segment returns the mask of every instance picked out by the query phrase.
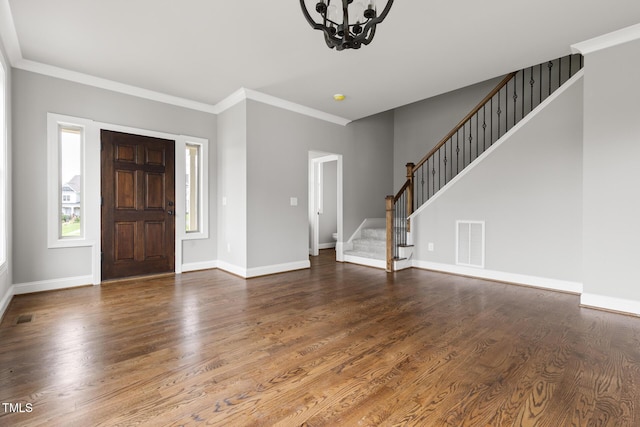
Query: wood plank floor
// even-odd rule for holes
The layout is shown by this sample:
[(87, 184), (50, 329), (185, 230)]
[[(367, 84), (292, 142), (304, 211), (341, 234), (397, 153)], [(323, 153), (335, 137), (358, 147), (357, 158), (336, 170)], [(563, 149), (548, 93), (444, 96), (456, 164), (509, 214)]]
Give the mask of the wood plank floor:
[[(311, 269), (247, 280), (217, 270), (14, 297), (0, 325), (0, 403), (18, 403), (32, 412), (12, 413), (0, 407), (0, 426), (161, 426), (165, 425), (262, 426), (365, 426), (369, 425), (460, 426), (640, 426), (640, 318), (579, 308), (577, 296), (419, 270), (408, 270), (389, 275), (379, 270), (331, 261), (332, 251), (323, 251)], [(15, 323), (21, 315), (33, 315), (32, 322)]]

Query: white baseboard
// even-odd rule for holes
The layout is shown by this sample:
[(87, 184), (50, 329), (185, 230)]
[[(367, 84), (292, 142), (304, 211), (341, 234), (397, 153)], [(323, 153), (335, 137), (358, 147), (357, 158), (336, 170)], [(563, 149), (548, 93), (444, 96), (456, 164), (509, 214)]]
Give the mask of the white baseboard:
[(582, 293), (580, 301), (580, 306), (601, 309), (625, 313), (637, 316), (640, 316), (640, 301), (630, 300), (606, 296), (596, 294)]
[(5, 293), (5, 294), (0, 301), (0, 320), (2, 319), (7, 308), (11, 301), (14, 294), (14, 286), (10, 286)]
[(523, 285), (575, 294), (581, 294), (583, 289), (582, 283), (518, 274), (468, 267), (417, 260), (413, 260), (413, 267), (420, 268), (479, 278)]
[(344, 254), (344, 262), (347, 262), (360, 265), (382, 269), (386, 269), (386, 260), (381, 260), (375, 259), (356, 256)]
[(217, 268), (219, 269), (238, 276), (245, 278), (247, 277), (247, 269), (233, 264), (228, 263), (224, 261), (218, 260), (217, 263)]
[(63, 289), (83, 286), (92, 285), (93, 281), (93, 275), (86, 275), (88, 276), (83, 276), (64, 278), (49, 280), (24, 283), (12, 285), (14, 289), (13, 294), (16, 295)]
[(250, 268), (244, 268), (222, 261), (217, 261), (218, 269), (223, 270), (238, 276), (245, 278), (249, 278), (285, 272), (310, 268), (310, 261), (308, 260), (279, 264)]
[(310, 268), (310, 263), (309, 259), (301, 261), (272, 265), (250, 268), (246, 270), (246, 277), (248, 278), (278, 273), (297, 270)]
[(332, 242), (328, 243), (321, 243), (318, 245), (319, 249), (326, 249), (335, 248), (336, 246), (336, 242)]
[(208, 261), (191, 263), (183, 264), (182, 267), (182, 272), (196, 271), (200, 270), (204, 270), (218, 268), (218, 261), (214, 260)]

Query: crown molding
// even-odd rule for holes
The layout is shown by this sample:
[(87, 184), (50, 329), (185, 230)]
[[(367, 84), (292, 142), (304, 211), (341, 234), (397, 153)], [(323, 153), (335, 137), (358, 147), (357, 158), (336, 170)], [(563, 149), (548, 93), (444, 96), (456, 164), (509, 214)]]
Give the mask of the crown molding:
[(14, 68), (20, 69), (57, 78), (91, 86), (137, 97), (204, 112), (214, 113), (215, 107), (209, 104), (203, 103), (150, 90), (90, 75), (29, 60), (22, 59), (14, 64)]
[(343, 126), (349, 124), (352, 120), (337, 116), (299, 104), (282, 99), (277, 97), (253, 90), (245, 88), (246, 98), (283, 109), (291, 111), (311, 117)]
[(637, 24), (606, 34), (581, 42), (571, 45), (572, 53), (579, 53), (584, 55), (632, 41), (640, 39), (640, 24)]
[(254, 90), (246, 88), (240, 88), (224, 99), (215, 105), (215, 113), (219, 114), (232, 107), (242, 101), (247, 99), (259, 102), (279, 108), (343, 126), (349, 124), (352, 120), (337, 116), (318, 110)]
[(214, 105), (200, 102), (106, 79), (34, 61), (28, 60), (23, 58), (10, 6), (9, 0), (0, 0), (0, 41), (4, 46), (11, 66), (15, 68), (103, 89), (150, 100), (213, 114), (218, 114), (244, 100), (249, 99), (315, 118), (344, 126), (351, 122), (351, 120), (282, 99), (253, 90), (244, 88), (240, 88), (226, 98)]
[(22, 55), (13, 18), (8, 0), (0, 0), (0, 38), (10, 63), (14, 67), (22, 59)]

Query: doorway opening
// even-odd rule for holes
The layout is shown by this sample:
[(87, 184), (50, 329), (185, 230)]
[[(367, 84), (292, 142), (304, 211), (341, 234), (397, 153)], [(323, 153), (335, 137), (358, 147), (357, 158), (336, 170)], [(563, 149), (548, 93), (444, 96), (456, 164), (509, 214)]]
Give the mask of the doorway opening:
[(343, 181), (342, 156), (338, 154), (315, 151), (309, 151), (309, 160), (309, 252), (311, 256), (318, 256), (320, 249), (326, 249), (335, 247), (337, 261), (343, 261)]

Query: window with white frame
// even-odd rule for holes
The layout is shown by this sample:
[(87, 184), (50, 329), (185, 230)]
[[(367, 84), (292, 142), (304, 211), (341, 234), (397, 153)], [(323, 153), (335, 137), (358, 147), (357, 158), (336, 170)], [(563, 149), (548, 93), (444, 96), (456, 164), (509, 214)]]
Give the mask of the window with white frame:
[(186, 197), (185, 202), (185, 232), (191, 233), (200, 231), (200, 195), (199, 197), (200, 189), (200, 155), (201, 147), (199, 144), (187, 143), (185, 152), (186, 156), (186, 172), (185, 193)]
[(8, 162), (7, 158), (8, 146), (7, 138), (8, 132), (6, 104), (6, 97), (7, 91), (5, 70), (2, 62), (0, 62), (0, 266), (5, 265), (7, 258), (7, 253), (8, 241), (7, 237), (8, 233), (7, 223), (8, 205), (7, 197), (8, 191)]
[(81, 119), (75, 121), (71, 118), (54, 114), (48, 114), (48, 243), (50, 248), (61, 247), (87, 246), (86, 236), (85, 205), (85, 167), (86, 129), (87, 123)]
[(187, 240), (208, 238), (208, 165), (208, 139), (185, 136), (180, 136), (176, 142), (176, 161), (184, 165), (184, 183), (180, 178), (176, 180), (176, 206), (178, 213), (183, 212), (184, 221), (176, 224), (182, 230), (181, 238)]

